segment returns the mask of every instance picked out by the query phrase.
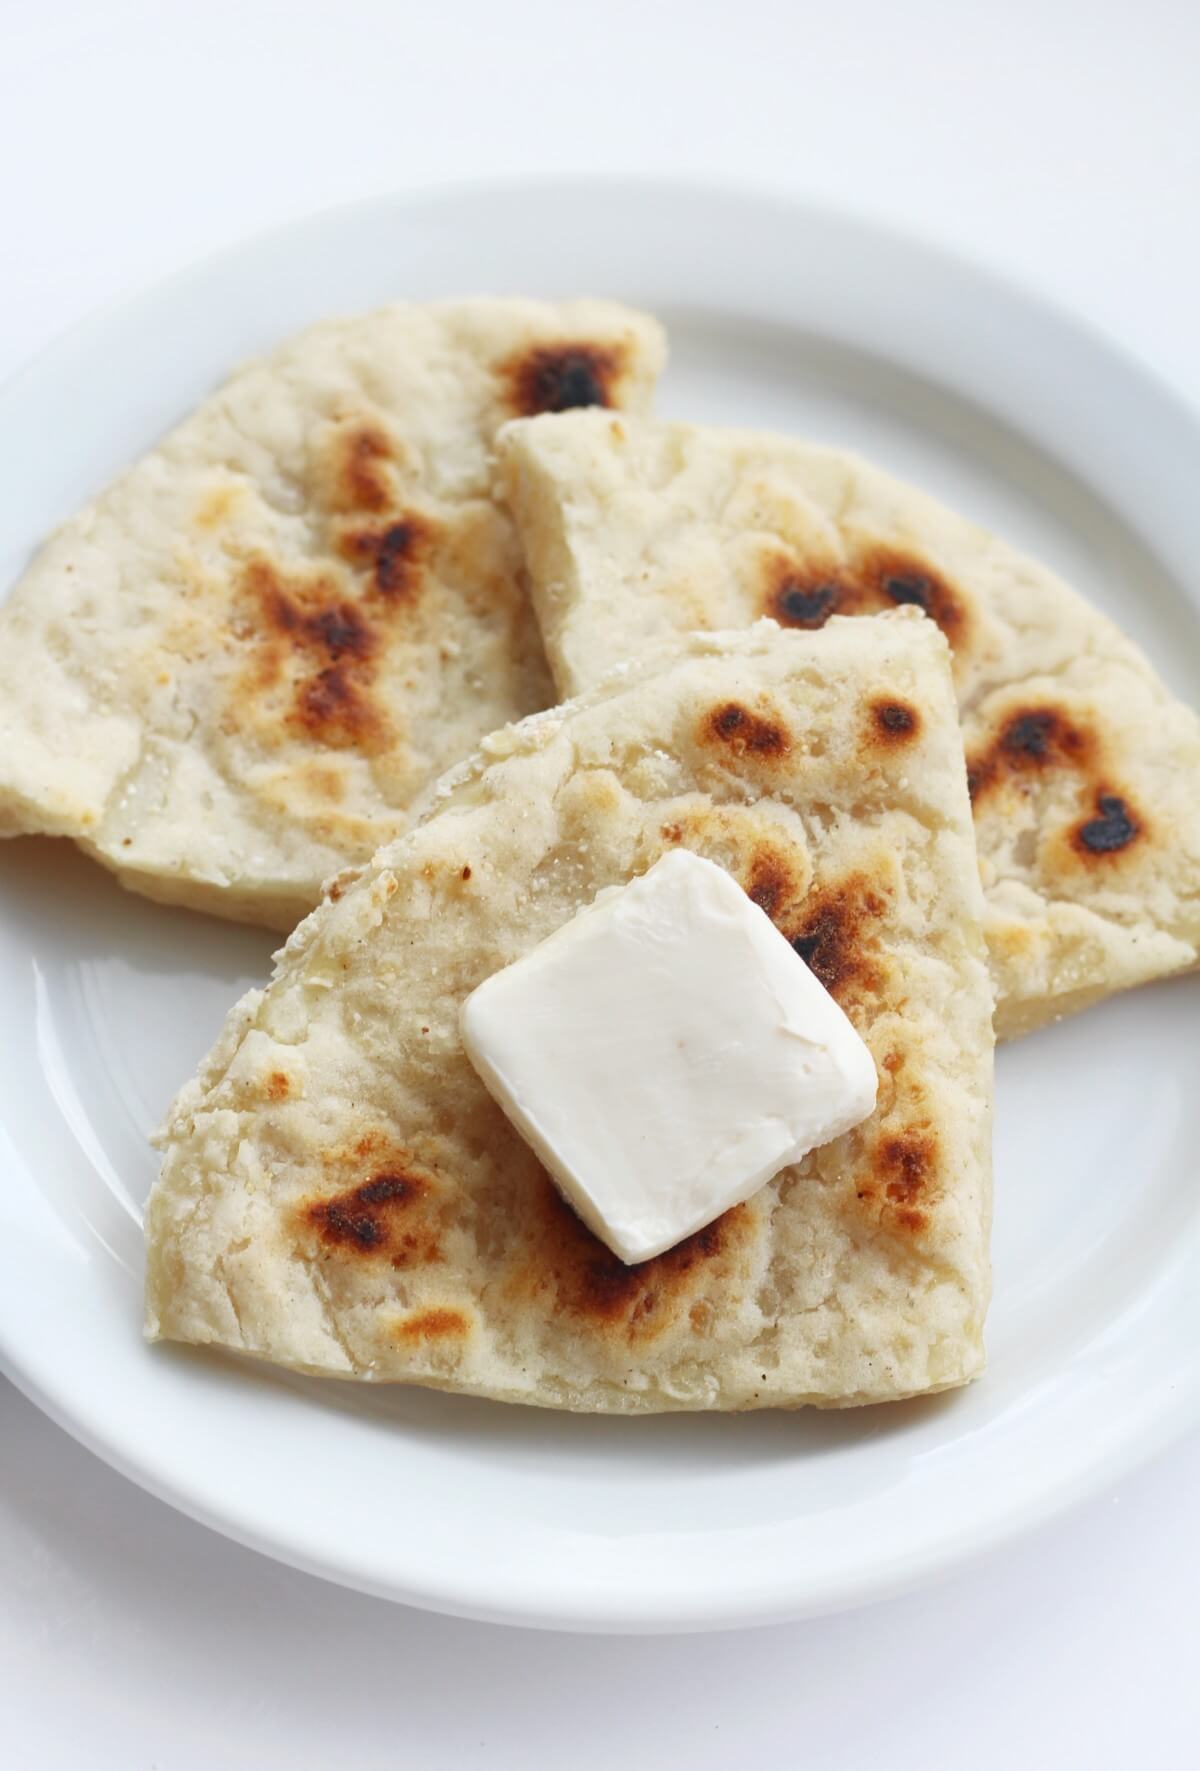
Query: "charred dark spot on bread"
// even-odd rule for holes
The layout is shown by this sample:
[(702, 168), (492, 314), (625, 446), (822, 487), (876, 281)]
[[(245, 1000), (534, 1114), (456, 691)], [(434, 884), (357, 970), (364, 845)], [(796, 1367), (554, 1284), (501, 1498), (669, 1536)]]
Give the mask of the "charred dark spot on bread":
[(392, 1332), (397, 1340), (411, 1344), (429, 1343), (463, 1339), (469, 1334), (470, 1322), (462, 1310), (446, 1307), (430, 1307), (410, 1313), (395, 1323)]
[(287, 635), (299, 643), (326, 653), (332, 661), (346, 656), (367, 658), (376, 650), (376, 637), (358, 609), (348, 601), (334, 601), (306, 612), (281, 591), (276, 591), (265, 604), (269, 622), (281, 633)]
[(337, 436), (334, 449), (334, 503), (339, 508), (347, 510), (379, 511), (387, 508), (391, 497), (390, 477), (386, 465), (393, 457), (393, 449), (385, 431), (377, 422), (362, 420), (345, 426)]
[(810, 588), (789, 582), (777, 595), (774, 604), (777, 617), (784, 624), (812, 629), (823, 625), (836, 608), (838, 595), (837, 586), (826, 583)]
[(376, 651), (379, 639), (360, 607), (340, 593), (337, 583), (323, 574), (309, 579), (288, 579), (264, 557), (251, 561), (244, 570), (243, 585), (258, 607), (254, 625), (260, 633), (288, 642), (293, 649), (321, 654), (333, 660), (346, 656), (366, 660)]
[(766, 560), (763, 612), (787, 627), (820, 628), (833, 615), (867, 615), (906, 605), (918, 607), (936, 622), (952, 646), (961, 643), (968, 625), (965, 602), (946, 577), (923, 558), (881, 543), (853, 545), (846, 560), (802, 560), (779, 554)]
[(941, 1189), (938, 1138), (926, 1119), (882, 1134), (868, 1153), (868, 1169), (858, 1175), (854, 1183), (855, 1210), (865, 1206), (869, 1220), (895, 1235), (918, 1236), (929, 1227), (931, 1212)]
[(875, 1170), (887, 1199), (895, 1204), (911, 1207), (932, 1187), (936, 1171), (937, 1149), (933, 1135), (923, 1130), (907, 1129), (902, 1132), (883, 1137), (877, 1145), (874, 1160)]
[(778, 718), (765, 717), (731, 700), (718, 706), (706, 716), (701, 734), (702, 742), (721, 745), (739, 756), (749, 755), (765, 758), (783, 757), (791, 750), (791, 740), (786, 728)]
[(753, 1217), (750, 1208), (739, 1205), (662, 1254), (635, 1265), (626, 1265), (584, 1225), (547, 1176), (530, 1203), (531, 1240), (526, 1258), (514, 1279), (516, 1288), (538, 1299), (553, 1314), (561, 1314), (600, 1333), (634, 1343), (652, 1340), (672, 1324), (688, 1318), (696, 1288), (708, 1271), (726, 1273), (751, 1231)]
[(626, 352), (618, 345), (603, 346), (580, 341), (531, 347), (502, 365), (501, 374), (507, 390), (507, 404), (520, 416), (562, 412), (583, 407), (610, 407), (616, 403), (616, 390), (625, 366)]
[(372, 588), (386, 601), (411, 599), (419, 586), (421, 570), (437, 537), (437, 526), (428, 519), (414, 512), (406, 512), (381, 527), (358, 528), (343, 532), (338, 539), (338, 550), (349, 563), (370, 572)]
[(1087, 770), (1092, 764), (1095, 748), (1091, 734), (1050, 703), (1023, 706), (1010, 712), (988, 744), (968, 757), (968, 783), (972, 798), (976, 803), (991, 788), (1004, 779), (1033, 778), (1052, 769)]
[(247, 564), (241, 580), (245, 616), (234, 628), (235, 635), (255, 646), (254, 660), (242, 682), (244, 691), (267, 693), (282, 681), (290, 683), (290, 706), (279, 710), (290, 729), (330, 748), (359, 749), (369, 755), (378, 754), (392, 739), (392, 725), (372, 693), (378, 656), (384, 635), (370, 608), (348, 596), (328, 574), (288, 577), (261, 556)]
[(777, 556), (767, 561), (765, 570), (766, 584), (763, 612), (784, 626), (813, 630), (821, 627), (847, 600), (848, 587), (836, 569), (821, 565), (807, 566), (783, 556)]
[(746, 888), (748, 896), (769, 916), (774, 916), (791, 885), (791, 880), (787, 870), (775, 855), (763, 854), (755, 857), (751, 867), (750, 877)]
[(328, 737), (335, 725), (350, 730), (358, 724), (362, 716), (353, 687), (339, 667), (329, 667), (301, 685), (298, 700), (300, 716), (304, 724)]
[(882, 989), (883, 975), (878, 949), (878, 921), (887, 914), (887, 897), (863, 875), (857, 874), (817, 890), (802, 905), (797, 928), (785, 928), (794, 950), (826, 989), (845, 1007), (846, 1000), (861, 993), (872, 994)]
[(300, 683), (296, 691), (293, 721), (305, 734), (332, 748), (355, 748), (372, 755), (386, 746), (390, 735), (386, 720), (343, 664), (333, 664)]
[(898, 698), (880, 697), (870, 704), (868, 715), (868, 742), (870, 747), (891, 750), (901, 748), (914, 740), (920, 733), (920, 716), (912, 706)]
[(1071, 834), (1072, 845), (1080, 856), (1088, 861), (1112, 856), (1128, 849), (1143, 834), (1144, 823), (1124, 796), (1100, 789), (1096, 791), (1092, 813), (1076, 825)]
[(748, 896), (773, 920), (778, 921), (790, 911), (802, 897), (807, 881), (806, 875), (794, 853), (790, 853), (785, 845), (762, 842), (751, 855), (748, 869), (741, 881)]
[(1000, 736), (1000, 749), (1011, 756), (1039, 762), (1046, 760), (1050, 754), (1059, 721), (1058, 715), (1052, 710), (1042, 709), (1019, 715), (1009, 721)]
[(302, 1205), (300, 1215), (302, 1224), (326, 1255), (336, 1252), (365, 1257), (384, 1258), (396, 1269), (440, 1260), (440, 1245), (430, 1209), (434, 1203), (432, 1183), (424, 1176), (401, 1168), (377, 1170), (367, 1181)]
[(308, 1207), (308, 1218), (326, 1243), (368, 1250), (380, 1248), (388, 1239), (393, 1218), (425, 1191), (423, 1184), (409, 1175), (382, 1173), (354, 1188)]
[(886, 574), (880, 581), (882, 590), (896, 606), (912, 605), (920, 607), (926, 613), (930, 612), (933, 599), (933, 585), (923, 573), (898, 571)]
[(347, 654), (359, 658), (369, 656), (375, 648), (376, 639), (356, 608), (350, 603), (342, 602), (313, 616), (308, 623), (308, 630), (315, 643), (320, 644), (334, 660)]
[(856, 561), (857, 574), (865, 591), (879, 597), (885, 607), (916, 606), (933, 619), (953, 646), (963, 638), (966, 625), (966, 611), (962, 599), (946, 578), (924, 559), (887, 546), (876, 545), (863, 550)]
[(1083, 812), (1066, 833), (1067, 850), (1088, 865), (1102, 864), (1129, 851), (1146, 832), (1147, 820), (1127, 795), (1110, 784), (1100, 742), (1093, 727), (1049, 701), (1011, 709), (990, 741), (968, 758), (968, 785), (977, 810), (990, 791), (1006, 780), (1027, 793), (1038, 781), (1058, 772), (1068, 772), (1078, 778)]

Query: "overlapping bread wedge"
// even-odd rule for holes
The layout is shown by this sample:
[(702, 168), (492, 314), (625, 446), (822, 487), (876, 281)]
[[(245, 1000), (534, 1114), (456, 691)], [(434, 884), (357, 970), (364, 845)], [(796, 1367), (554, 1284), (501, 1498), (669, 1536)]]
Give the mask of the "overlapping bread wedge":
[(651, 319), (609, 303), (478, 300), (426, 307), (402, 306), (318, 325), (242, 371), (50, 540), (0, 613), (0, 834), (36, 832), (72, 838), (133, 888), (151, 897), (287, 930), (317, 902), (325, 877), (404, 828), (414, 796), (490, 730), (553, 699), (540, 644), (518, 579), (519, 553), (509, 520), (490, 498), (492, 434), (507, 418), (585, 403), (645, 407), (663, 359), (662, 333)]
[(523, 537), (535, 603), (559, 692), (577, 694), (619, 660), (676, 635), (737, 626), (766, 615), (791, 628), (817, 629), (834, 614), (870, 614), (905, 604), (922, 607), (950, 640), (973, 797), (1000, 1037), (1016, 1035), (1130, 985), (1195, 968), (1200, 961), (1200, 720), (1171, 696), (1140, 651), (1059, 578), (986, 532), (853, 455), (776, 436), (580, 413), (512, 425), (500, 443), (504, 485)]
[[(682, 639), (673, 659), (630, 666), (580, 699), (500, 732), (437, 790), (418, 825), (341, 883), (288, 942), (268, 990), (244, 998), (197, 1078), (180, 1093), (161, 1138), (164, 1166), (148, 1207), (147, 1333), (222, 1346), (311, 1372), (422, 1384), (510, 1401), (607, 1412), (869, 1403), (959, 1385), (980, 1371), (987, 1298), (992, 1050), (991, 997), (979, 920), (982, 902), (947, 648), (935, 625), (906, 610), (872, 623), (835, 620), (821, 633), (785, 633), (766, 622), (736, 634)], [(480, 982), (538, 944), (605, 888), (630, 880), (679, 845), (713, 860), (737, 879), (841, 1004), (873, 1053), (880, 1082), (875, 1114), (685, 1242), (640, 1265), (624, 1266), (579, 1222), (481, 1083), (459, 1041), (460, 1006)]]

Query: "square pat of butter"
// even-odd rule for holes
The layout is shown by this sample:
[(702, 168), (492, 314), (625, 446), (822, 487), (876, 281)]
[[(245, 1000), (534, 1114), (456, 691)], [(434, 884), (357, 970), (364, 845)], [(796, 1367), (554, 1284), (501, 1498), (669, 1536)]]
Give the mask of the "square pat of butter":
[(625, 886), (610, 888), (532, 951), (479, 985), (462, 1007), (464, 1048), (487, 1088), (540, 1158), (583, 1221), (626, 1263), (640, 1262), (666, 1250), (749, 1197), (783, 1168), (862, 1121), (874, 1109), (877, 1079), (871, 1055), (837, 1004), (766, 916), (720, 866), (678, 849)]

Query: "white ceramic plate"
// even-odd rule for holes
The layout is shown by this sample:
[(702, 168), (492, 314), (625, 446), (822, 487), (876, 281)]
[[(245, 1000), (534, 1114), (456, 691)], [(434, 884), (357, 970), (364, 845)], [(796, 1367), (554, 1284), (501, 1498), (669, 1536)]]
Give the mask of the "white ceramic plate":
[[(1146, 990), (1004, 1052), (999, 1063), (994, 1304), (988, 1376), (960, 1396), (849, 1413), (633, 1420), (576, 1419), (429, 1394), (306, 1381), (140, 1340), (141, 1208), (155, 1170), (145, 1136), (209, 1043), (233, 997), (268, 966), (269, 938), (131, 899), (65, 844), (0, 844), (0, 1356), (19, 1385), (83, 1442), (158, 1495), (244, 1542), (339, 1581), (414, 1603), (489, 1618), (578, 1627), (685, 1628), (769, 1621), (888, 1594), (1005, 1540), (1108, 1482), (1165, 1443), (1200, 1414), (1200, 1114), (1195, 1057), (1200, 980)], [(325, 215), (234, 250), (79, 328), (0, 395), (0, 445), (7, 495), (0, 521), (0, 582), (11, 581), (40, 535), (178, 417), (232, 365), (310, 318), (394, 299), (481, 291), (615, 294), (659, 311), (671, 330), (674, 358), (659, 401), (662, 413), (792, 429), (864, 450), (1045, 557), (1120, 619), (1181, 692), (1200, 702), (1200, 632), (1195, 603), (1200, 541), (1200, 429), (1166, 391), (1100, 339), (986, 273), (864, 223), (728, 193), (643, 186), (561, 184), (387, 200)]]

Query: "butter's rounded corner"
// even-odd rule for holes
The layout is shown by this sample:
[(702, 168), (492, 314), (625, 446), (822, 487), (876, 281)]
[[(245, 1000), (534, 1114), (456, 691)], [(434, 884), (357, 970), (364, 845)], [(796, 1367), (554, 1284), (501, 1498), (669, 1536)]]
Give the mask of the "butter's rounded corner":
[(461, 1043), (468, 1058), (476, 1069), (480, 1068), (480, 1048), (479, 1037), (483, 1034), (482, 1019), (486, 1014), (486, 1005), (481, 1005), (477, 999), (488, 981), (479, 986), (468, 995), (460, 1006), (458, 1014), (458, 1027)]

